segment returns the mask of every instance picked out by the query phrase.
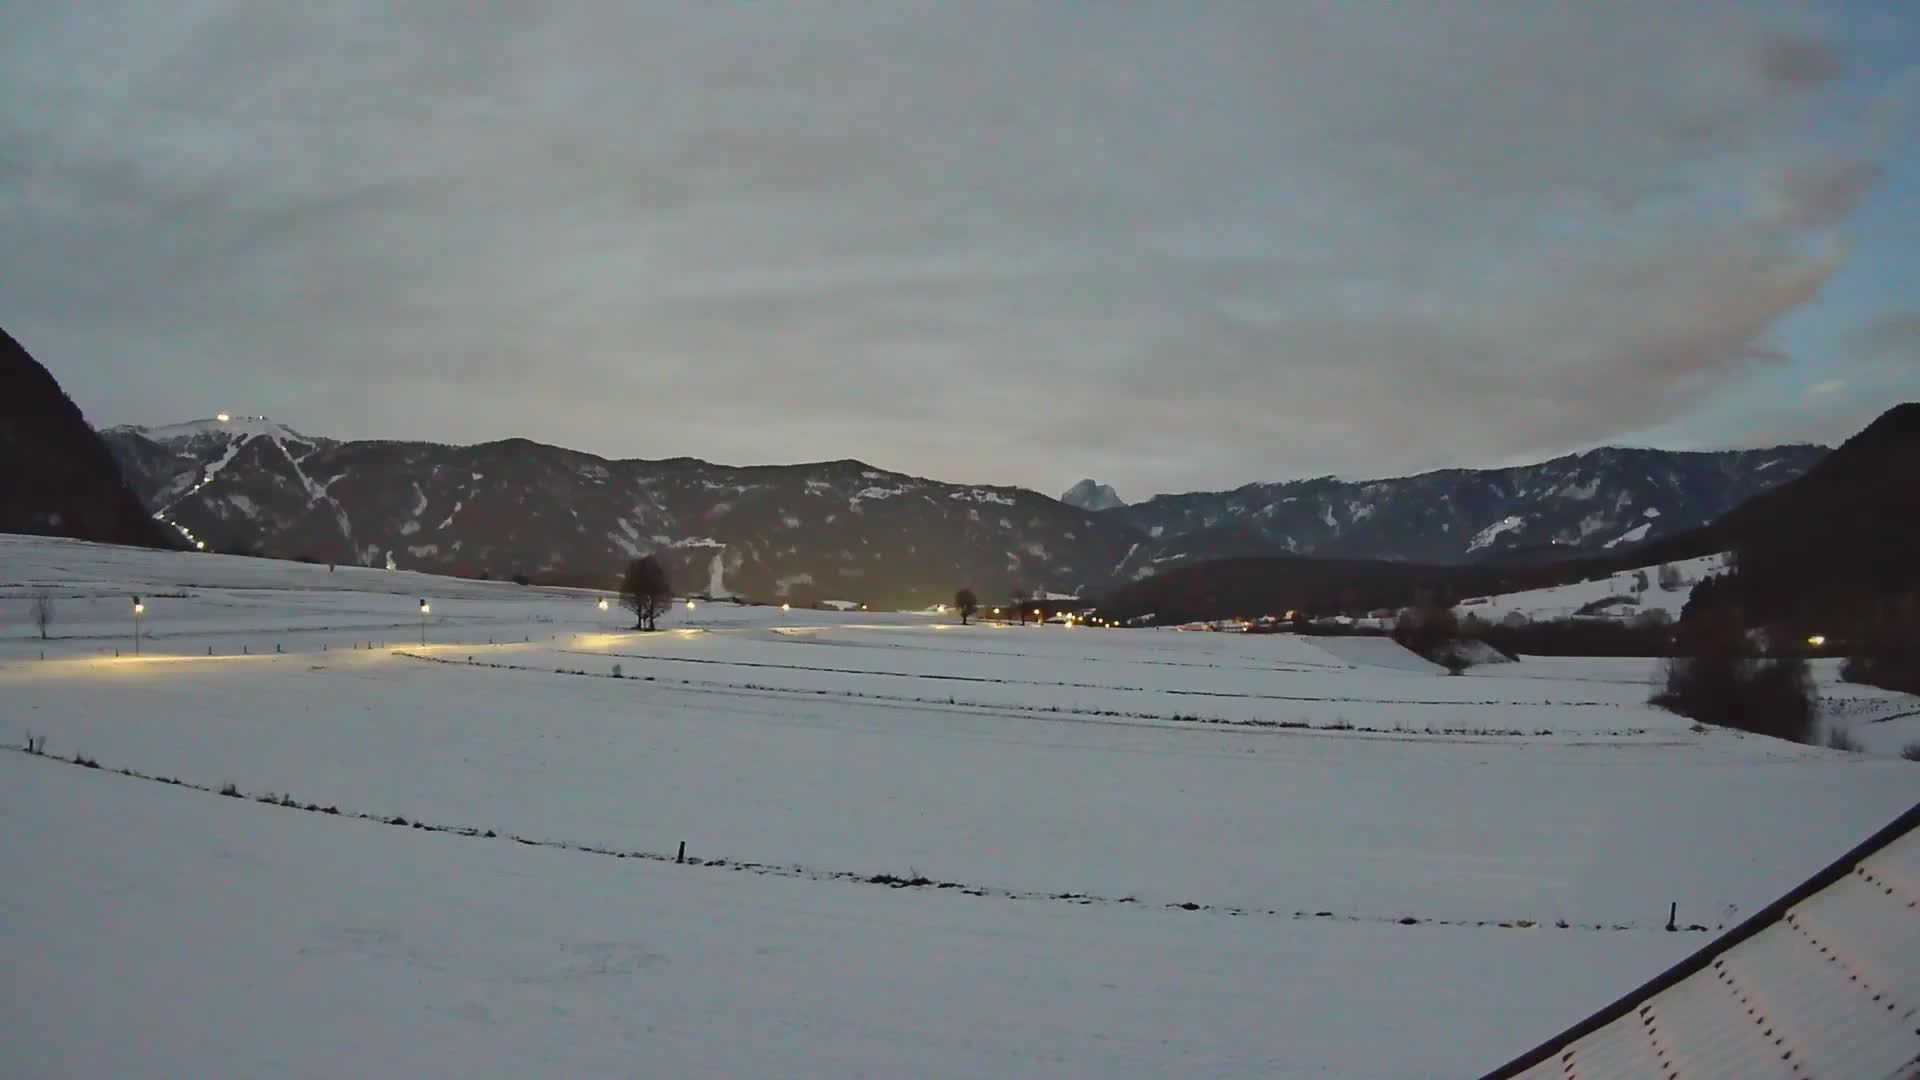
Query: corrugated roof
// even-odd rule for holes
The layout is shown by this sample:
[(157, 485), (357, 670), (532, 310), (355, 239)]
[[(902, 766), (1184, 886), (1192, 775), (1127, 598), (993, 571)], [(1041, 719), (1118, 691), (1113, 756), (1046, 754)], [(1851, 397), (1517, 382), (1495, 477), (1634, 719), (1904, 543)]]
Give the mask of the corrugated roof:
[(1702, 950), (1590, 1018), (1494, 1072), (1489, 1076), (1597, 1080), (1604, 1078), (1684, 1077), (1920, 1077), (1920, 804), (1794, 890)]

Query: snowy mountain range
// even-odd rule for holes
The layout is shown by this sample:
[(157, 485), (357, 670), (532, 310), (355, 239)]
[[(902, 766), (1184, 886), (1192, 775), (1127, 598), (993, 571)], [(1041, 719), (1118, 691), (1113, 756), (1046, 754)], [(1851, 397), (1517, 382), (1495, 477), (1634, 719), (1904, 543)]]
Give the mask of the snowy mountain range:
[(1293, 554), (1442, 564), (1607, 551), (1684, 532), (1712, 522), (1757, 493), (1799, 477), (1829, 451), (1814, 445), (1785, 445), (1762, 450), (1683, 452), (1630, 448), (1604, 448), (1521, 467), (1482, 470), (1448, 469), (1405, 478), (1359, 481), (1324, 478), (1245, 486), (1231, 491), (1165, 495), (1104, 513), (1147, 537), (1116, 572), (1121, 579), (1139, 579), (1175, 563), (1222, 557)]
[(949, 600), (962, 584), (995, 596), (1016, 588), (1067, 590), (1090, 578), (1103, 579), (1131, 543), (1125, 530), (1027, 489), (945, 484), (845, 461), (786, 466), (734, 467), (691, 460), (617, 461), (519, 439), (465, 447), (419, 442), (343, 442), (308, 436), (260, 417), (227, 417), (159, 428), (111, 428), (103, 434), (138, 493), (189, 542), (298, 558), (496, 577), (523, 575), (606, 586), (634, 554), (660, 553), (681, 590), (807, 604), (830, 599), (919, 607)]
[(1445, 563), (1611, 549), (1705, 524), (1756, 492), (1798, 476), (1826, 452), (1810, 445), (1705, 454), (1608, 448), (1522, 468), (1445, 471), (1371, 482), (1321, 479), (1250, 485), (1232, 491), (1160, 496), (1128, 507), (1107, 486), (1084, 480), (1059, 501), (1021, 488), (947, 484), (847, 461), (739, 468), (688, 459), (618, 461), (519, 439), (462, 447), (423, 442), (333, 440), (305, 435), (263, 417), (226, 416), (157, 428), (119, 427), (101, 433), (135, 491), (188, 543), (326, 561), (606, 585), (633, 554), (660, 552), (682, 589), (803, 604), (834, 599), (913, 607), (945, 601), (963, 584), (990, 598), (1016, 588), (1068, 593), (1147, 577), (1170, 567), (1219, 556), (1294, 553)]

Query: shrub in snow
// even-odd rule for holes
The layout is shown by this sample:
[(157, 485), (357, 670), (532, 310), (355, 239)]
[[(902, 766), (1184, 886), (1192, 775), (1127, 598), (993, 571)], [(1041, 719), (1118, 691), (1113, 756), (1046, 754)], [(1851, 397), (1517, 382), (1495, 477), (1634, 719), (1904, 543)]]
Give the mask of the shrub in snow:
[(1807, 744), (1814, 737), (1815, 701), (1807, 663), (1798, 656), (1769, 661), (1755, 658), (1752, 643), (1732, 617), (1709, 614), (1694, 622), (1682, 639), (1682, 649), (1689, 654), (1668, 660), (1665, 687), (1650, 699), (1651, 703), (1705, 723)]
[(1841, 729), (1835, 728), (1828, 731), (1825, 738), (1825, 744), (1828, 748), (1849, 753), (1861, 753), (1865, 750), (1860, 743), (1852, 737), (1848, 731)]
[(54, 621), (55, 615), (53, 600), (49, 592), (43, 589), (35, 592), (30, 607), (30, 618), (37, 629), (40, 638), (45, 641), (49, 635), (49, 629)]
[(1910, 761), (1920, 761), (1920, 742), (1915, 742), (1905, 747), (1901, 753), (1901, 757)]
[(1393, 638), (1405, 648), (1438, 663), (1441, 650), (1459, 636), (1461, 626), (1450, 607), (1428, 604), (1401, 612), (1393, 632)]

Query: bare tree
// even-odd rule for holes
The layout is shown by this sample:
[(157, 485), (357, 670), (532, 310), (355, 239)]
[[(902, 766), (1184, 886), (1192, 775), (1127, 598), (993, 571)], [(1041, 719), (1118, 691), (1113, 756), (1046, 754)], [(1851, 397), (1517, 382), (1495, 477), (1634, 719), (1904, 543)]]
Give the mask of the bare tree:
[(55, 612), (53, 599), (47, 590), (42, 589), (34, 593), (30, 609), (30, 616), (42, 640), (47, 640), (49, 636), (49, 629), (55, 620)]
[(1659, 586), (1663, 591), (1671, 592), (1679, 590), (1684, 584), (1682, 575), (1679, 568), (1670, 563), (1659, 565), (1657, 572), (1657, 578)]
[(979, 606), (977, 596), (971, 588), (961, 588), (954, 596), (954, 606), (958, 612), (963, 626), (967, 624), (968, 620), (977, 612)]
[(1027, 604), (1029, 596), (1026, 590), (1014, 590), (1011, 595), (1010, 600), (1017, 613), (1022, 627), (1026, 624), (1028, 615)]
[(636, 629), (650, 631), (656, 628), (657, 618), (669, 609), (672, 601), (672, 588), (666, 568), (656, 557), (650, 555), (630, 560), (620, 587), (620, 605), (636, 615)]

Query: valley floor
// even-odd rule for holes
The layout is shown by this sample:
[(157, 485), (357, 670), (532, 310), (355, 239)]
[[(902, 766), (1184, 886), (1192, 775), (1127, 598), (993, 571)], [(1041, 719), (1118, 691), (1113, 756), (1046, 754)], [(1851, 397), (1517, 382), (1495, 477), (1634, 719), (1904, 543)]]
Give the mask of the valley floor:
[[(1452, 679), (1387, 643), (1199, 633), (948, 626), (922, 616), (678, 607), (660, 634), (626, 633), (584, 593), (0, 536), (0, 744), (46, 737), (48, 758), (0, 750), (0, 1031), (11, 1075), (625, 1075), (1465, 1075), (1495, 1065), (1637, 984), (1783, 891), (1920, 798), (1920, 765), (1710, 731), (1647, 707), (1649, 662), (1527, 660)], [(1829, 685), (1835, 713), (1867, 727), (1920, 702)], [(56, 639), (43, 643), (12, 613), (39, 586), (57, 593)], [(146, 597), (141, 657), (130, 657), (129, 595)], [(339, 815), (217, 795), (225, 787)], [(433, 602), (422, 647), (416, 598)]]

